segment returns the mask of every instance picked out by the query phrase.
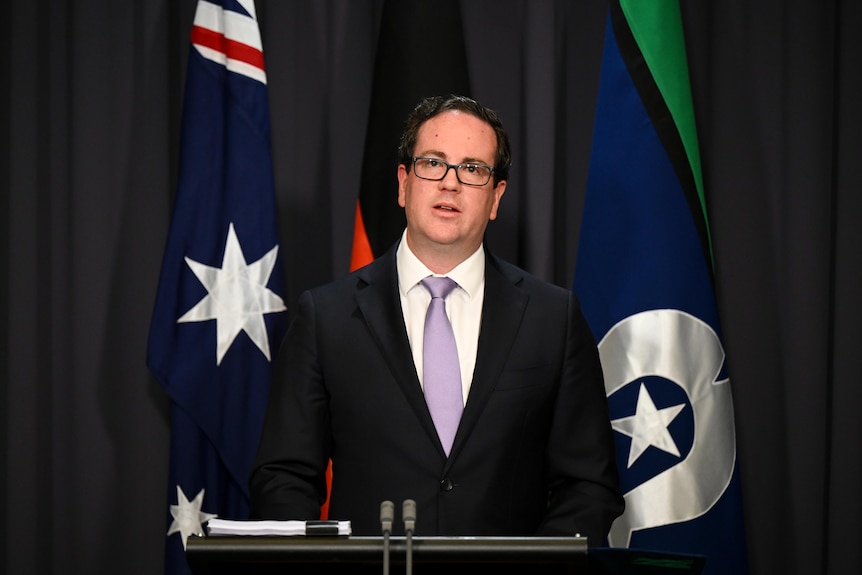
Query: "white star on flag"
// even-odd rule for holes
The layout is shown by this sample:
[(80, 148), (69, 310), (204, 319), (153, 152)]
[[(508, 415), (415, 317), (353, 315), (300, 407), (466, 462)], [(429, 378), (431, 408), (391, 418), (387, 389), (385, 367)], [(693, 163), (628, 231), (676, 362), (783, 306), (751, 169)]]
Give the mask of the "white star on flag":
[(203, 535), (203, 524), (210, 519), (217, 517), (217, 515), (204, 512), (201, 511), (204, 495), (204, 488), (199, 492), (192, 502), (189, 502), (181, 487), (177, 484), (177, 497), (178, 505), (170, 505), (170, 512), (174, 519), (171, 524), (167, 534), (168, 536), (176, 532), (180, 532), (184, 549), (186, 548), (187, 539), (191, 534), (199, 535)]
[(257, 261), (247, 264), (232, 222), (229, 229), (221, 268), (212, 267), (186, 257), (185, 261), (209, 293), (176, 322), (196, 322), (217, 319), (217, 365), (219, 365), (238, 334), (243, 330), (267, 358), (271, 360), (269, 342), (263, 315), (287, 310), (281, 297), (266, 287), (275, 265), (278, 249), (277, 245)]
[(674, 455), (680, 456), (679, 450), (667, 428), (680, 412), (684, 409), (685, 405), (681, 404), (661, 409), (657, 409), (644, 384), (640, 384), (635, 415), (611, 421), (613, 429), (632, 438), (627, 466), (629, 469), (650, 445)]

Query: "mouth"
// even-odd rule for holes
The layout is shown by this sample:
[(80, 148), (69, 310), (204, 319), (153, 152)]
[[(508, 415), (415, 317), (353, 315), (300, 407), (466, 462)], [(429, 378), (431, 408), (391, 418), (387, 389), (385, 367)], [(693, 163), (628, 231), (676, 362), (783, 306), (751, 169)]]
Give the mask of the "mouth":
[(458, 213), (460, 210), (453, 206), (449, 204), (438, 204), (434, 206), (434, 210), (438, 210), (451, 213)]

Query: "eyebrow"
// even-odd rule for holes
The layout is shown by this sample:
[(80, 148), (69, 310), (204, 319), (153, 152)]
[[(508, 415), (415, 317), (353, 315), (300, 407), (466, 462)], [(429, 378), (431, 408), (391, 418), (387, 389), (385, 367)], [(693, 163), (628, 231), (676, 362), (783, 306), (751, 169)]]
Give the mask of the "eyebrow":
[[(431, 149), (414, 155), (417, 157), (438, 157), (448, 162), (449, 160), (448, 156), (441, 151)], [(493, 162), (489, 163), (482, 159), (473, 157), (467, 157), (458, 162), (455, 164), (470, 163), (475, 163), (489, 166), (493, 166)]]

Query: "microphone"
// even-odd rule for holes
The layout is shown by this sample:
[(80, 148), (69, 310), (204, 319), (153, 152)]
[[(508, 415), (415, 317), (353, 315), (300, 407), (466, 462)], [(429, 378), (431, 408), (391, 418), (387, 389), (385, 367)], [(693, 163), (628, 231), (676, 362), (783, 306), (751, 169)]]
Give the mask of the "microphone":
[(412, 575), (413, 560), (412, 559), (412, 537), (415, 529), (416, 513), (416, 505), (415, 501), (411, 499), (403, 501), (402, 512), (404, 523), (406, 543), (406, 575)]
[(403, 502), (402, 512), (405, 529), (405, 534), (412, 534), (415, 529), (416, 513), (416, 505), (415, 501), (411, 499), (408, 499)]
[(382, 501), (380, 508), (380, 519), (382, 528), (382, 532), (385, 536), (391, 534), (392, 526), (394, 518), (394, 506), (393, 501)]
[(383, 575), (389, 575), (390, 564), (390, 537), (394, 516), (394, 505), (392, 501), (385, 500), (381, 503), (380, 510), (380, 518), (383, 537)]

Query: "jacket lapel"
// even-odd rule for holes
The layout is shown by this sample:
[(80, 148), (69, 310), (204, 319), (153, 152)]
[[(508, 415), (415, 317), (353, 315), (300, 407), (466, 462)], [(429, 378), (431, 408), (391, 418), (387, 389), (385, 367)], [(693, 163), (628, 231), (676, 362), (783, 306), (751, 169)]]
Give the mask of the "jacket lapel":
[(483, 411), (504, 367), (506, 359), (517, 335), (522, 318), (530, 296), (518, 287), (523, 276), (514, 269), (504, 270), (499, 261), (486, 250), (485, 291), (476, 361), (473, 379), (467, 401), (449, 459), (451, 462), (460, 450), (460, 445), (467, 440)]
[[(423, 427), (435, 442), (439, 444), (436, 431), (423, 395), (416, 371), (404, 321), (399, 292), (396, 265), (396, 248), (394, 247), (385, 254), (357, 272), (358, 280), (356, 291), (356, 299), (358, 307), (378, 348), (389, 366), (394, 378)], [(440, 454), (444, 456), (441, 445)]]
[[(476, 362), (470, 392), (446, 467), (454, 460), (479, 418), (502, 372), (508, 352), (515, 340), (529, 296), (518, 287), (522, 276), (512, 269), (504, 269), (497, 259), (486, 251), (485, 292)], [(377, 346), (390, 368), (398, 385), (425, 430), (435, 443), (439, 444), (436, 431), (424, 398), (414, 364), (401, 308), (396, 267), (396, 248), (392, 248), (387, 253), (357, 272), (356, 300), (359, 309)], [(441, 458), (445, 455), (440, 445)]]

